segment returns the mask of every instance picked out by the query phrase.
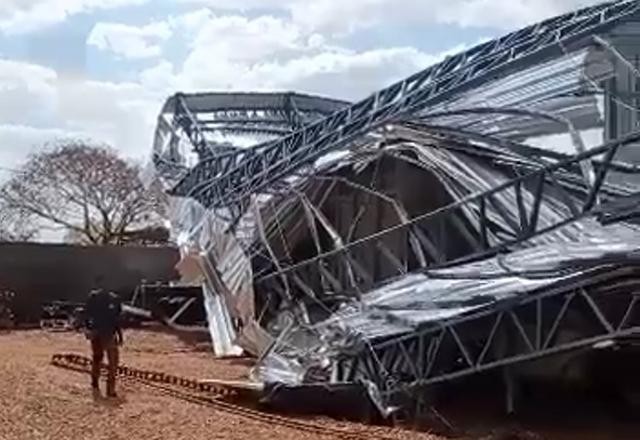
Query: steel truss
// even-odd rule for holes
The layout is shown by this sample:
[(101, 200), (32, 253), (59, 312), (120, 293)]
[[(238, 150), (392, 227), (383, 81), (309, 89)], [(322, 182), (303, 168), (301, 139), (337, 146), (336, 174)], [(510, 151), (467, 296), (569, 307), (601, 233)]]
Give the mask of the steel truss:
[[(173, 194), (179, 196), (196, 196), (205, 206), (215, 208), (237, 206), (249, 195), (263, 191), (279, 180), (331, 151), (341, 147), (363, 135), (390, 122), (401, 120), (490, 80), (502, 77), (523, 66), (538, 63), (563, 53), (563, 49), (583, 47), (593, 43), (592, 34), (605, 32), (625, 19), (633, 17), (640, 5), (637, 0), (626, 0), (607, 3), (583, 9), (548, 20), (478, 46), (430, 67), (324, 119), (310, 124), (276, 141), (233, 155), (202, 161), (174, 187)], [(194, 146), (202, 141), (195, 139)]]
[[(640, 337), (640, 280), (634, 272), (636, 267), (606, 271), (580, 282), (524, 297), (446, 322), (433, 323), (418, 331), (371, 345), (357, 356), (345, 357), (338, 363), (337, 376), (339, 381), (350, 382), (367, 379), (377, 385), (384, 398), (393, 400), (407, 394), (415, 395), (429, 386), (506, 366), (572, 351), (610, 345), (620, 338)], [(579, 332), (571, 339), (558, 338), (563, 328)], [(578, 316), (580, 320), (571, 319)]]
[(349, 105), (348, 102), (294, 93), (211, 93), (188, 95), (179, 93), (170, 99), (173, 114), (171, 129), (175, 131), (182, 131), (187, 137), (203, 163), (209, 163), (208, 159), (214, 159), (213, 164), (223, 164), (227, 167), (235, 165), (244, 155), (243, 150), (221, 148), (213, 145), (207, 139), (207, 132), (216, 132), (236, 134), (259, 134), (273, 136), (280, 136), (288, 134), (304, 125), (321, 118)]
[[(621, 139), (613, 141), (600, 147), (528, 173), (485, 192), (467, 197), (449, 205), (414, 218), (406, 222), (344, 245), (334, 250), (293, 265), (285, 266), (281, 262), (280, 269), (256, 279), (256, 286), (279, 291), (296, 286), (315, 297), (321, 296), (323, 292), (314, 292), (314, 282), (319, 276), (336, 292), (358, 293), (369, 290), (378, 282), (385, 281), (370, 274), (358, 262), (357, 255), (379, 254), (386, 258), (397, 270), (397, 276), (412, 271), (406, 260), (395, 255), (385, 244), (385, 239), (401, 234), (405, 234), (417, 261), (423, 255), (429, 257), (416, 270), (441, 267), (487, 257), (539, 235), (569, 224), (592, 214), (598, 200), (606, 202), (608, 189), (604, 183), (611, 172), (621, 170), (612, 160), (619, 151), (630, 148), (637, 148), (640, 132), (634, 132)], [(462, 237), (470, 244), (474, 251), (464, 256), (446, 254), (444, 250), (436, 245), (438, 238), (434, 233), (443, 221), (454, 225)], [(582, 182), (582, 186), (570, 190), (561, 184), (568, 169), (574, 170), (587, 161), (595, 166), (595, 177), (590, 187)], [(564, 214), (540, 222), (540, 208), (550, 200), (564, 204)], [(476, 216), (475, 222), (468, 222), (470, 213)], [(290, 280), (280, 285), (285, 276)], [(515, 201), (516, 206), (508, 205), (509, 201)], [(597, 163), (592, 160), (602, 157)], [(340, 277), (341, 272), (349, 275)]]
[(201, 299), (201, 289), (197, 288), (170, 286), (159, 284), (142, 284), (137, 286), (130, 301), (126, 305), (130, 310), (135, 311), (137, 315), (146, 317), (159, 319), (169, 326), (176, 327), (182, 324), (194, 326), (198, 323), (183, 319), (191, 313), (198, 315), (204, 315), (203, 306)]

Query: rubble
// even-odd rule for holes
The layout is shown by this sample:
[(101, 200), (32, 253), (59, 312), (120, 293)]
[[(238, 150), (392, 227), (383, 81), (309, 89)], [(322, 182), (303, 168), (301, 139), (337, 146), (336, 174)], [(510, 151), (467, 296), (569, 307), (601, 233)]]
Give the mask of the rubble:
[(300, 94), (177, 94), (168, 100), (160, 115), (153, 151), (154, 167), (172, 196), (172, 230), (183, 251), (179, 268), (187, 282), (200, 282), (215, 354), (225, 357), (247, 351), (257, 357), (253, 378), (270, 386), (361, 385), (383, 416), (398, 416), (420, 407), (431, 386), (494, 370), (503, 371), (507, 412), (516, 411), (521, 379), (589, 375), (589, 360), (575, 355), (606, 350), (633, 351), (640, 335), (640, 308), (636, 288), (639, 250), (636, 198), (639, 190), (637, 111), (631, 88), (640, 77), (631, 60), (640, 55), (640, 29), (640, 2), (627, 0), (593, 6), (539, 23), (458, 54), (353, 104)]

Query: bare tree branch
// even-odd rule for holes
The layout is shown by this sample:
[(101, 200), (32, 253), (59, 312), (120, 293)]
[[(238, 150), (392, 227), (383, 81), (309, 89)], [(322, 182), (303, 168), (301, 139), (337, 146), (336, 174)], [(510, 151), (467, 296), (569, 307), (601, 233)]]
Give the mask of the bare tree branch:
[(158, 234), (157, 229), (162, 219), (160, 206), (166, 200), (158, 184), (146, 189), (139, 177), (139, 167), (118, 157), (116, 153), (107, 147), (91, 145), (73, 140), (57, 145), (53, 149), (32, 155), (19, 173), (0, 188), (0, 201), (6, 212), (20, 213), (24, 216), (60, 226), (67, 230), (68, 238), (79, 242), (95, 244), (120, 244), (131, 241), (133, 237), (144, 236), (144, 231), (155, 231), (148, 237), (166, 237), (166, 234)]

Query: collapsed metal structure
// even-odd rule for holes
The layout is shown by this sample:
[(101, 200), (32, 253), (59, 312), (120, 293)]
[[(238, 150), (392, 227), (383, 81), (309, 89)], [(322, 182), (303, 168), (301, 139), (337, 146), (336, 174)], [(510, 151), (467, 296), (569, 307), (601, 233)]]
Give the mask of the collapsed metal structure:
[(640, 248), (636, 216), (639, 187), (638, 121), (640, 38), (640, 2), (624, 0), (586, 8), (530, 26), (447, 59), (354, 104), (299, 94), (179, 94), (169, 99), (160, 116), (154, 146), (153, 161), (172, 197), (173, 230), (183, 251), (180, 269), (186, 282), (202, 284), (209, 327), (217, 355), (249, 351), (258, 357), (254, 375), (259, 381), (297, 386), (312, 383), (362, 383), (383, 415), (420, 400), (427, 386), (503, 367), (509, 390), (515, 378), (532, 370), (552, 372), (571, 361), (574, 353), (632, 344), (640, 335), (637, 266)]

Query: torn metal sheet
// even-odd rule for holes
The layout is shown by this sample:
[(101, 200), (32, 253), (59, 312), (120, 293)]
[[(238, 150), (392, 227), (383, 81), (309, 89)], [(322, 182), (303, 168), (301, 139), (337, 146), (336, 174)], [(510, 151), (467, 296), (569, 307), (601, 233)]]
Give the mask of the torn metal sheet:
[(203, 286), (204, 302), (210, 335), (212, 340), (214, 352), (218, 357), (238, 356), (242, 354), (242, 350), (239, 346), (235, 345), (236, 335), (232, 320), (222, 296), (211, 291), (206, 283)]
[[(616, 87), (640, 81), (640, 74), (626, 57), (640, 57), (640, 52), (615, 48), (615, 27), (640, 22), (638, 1), (627, 0), (594, 6), (520, 30), (445, 60), (354, 104), (293, 94), (179, 94), (168, 100), (159, 120), (153, 160), (174, 197), (172, 226), (185, 257), (178, 267), (187, 280), (202, 280), (211, 334), (216, 353), (238, 353), (241, 347), (259, 358), (253, 376), (265, 383), (299, 384), (361, 382), (383, 415), (393, 412), (393, 395), (512, 362), (517, 363), (636, 334), (634, 303), (629, 286), (637, 281), (627, 272), (639, 264), (638, 227), (624, 221), (638, 215), (631, 205), (639, 192), (637, 163), (626, 163), (640, 137), (632, 123), (638, 110)], [(519, 319), (514, 310), (524, 303), (566, 312), (577, 296), (598, 325), (581, 334), (580, 310), (569, 310), (577, 341), (553, 346), (553, 333), (543, 342), (540, 312), (527, 312), (528, 321)], [(626, 301), (615, 326), (591, 296), (605, 292), (596, 282), (610, 282)], [(497, 343), (505, 319), (526, 350), (507, 360), (503, 349), (486, 366), (483, 362)], [(479, 351), (475, 338), (455, 326), (466, 321), (493, 329)], [(445, 362), (451, 371), (431, 371), (443, 345)], [(238, 137), (232, 145), (212, 135), (214, 131)], [(526, 332), (536, 326), (537, 340), (531, 341)], [(624, 34), (640, 36), (633, 25)], [(555, 321), (553, 332), (561, 326), (562, 316)]]
[[(624, 265), (640, 266), (640, 240), (636, 230), (609, 228), (605, 231), (609, 238), (604, 240), (604, 234), (599, 237), (588, 237), (576, 242), (542, 245), (475, 263), (418, 274), (410, 274), (368, 293), (358, 302), (343, 307), (327, 320), (305, 328), (293, 328), (277, 342), (273, 350), (256, 369), (263, 381), (278, 380), (290, 384), (304, 384), (310, 369), (330, 369), (332, 359), (354, 357), (378, 342), (401, 337), (431, 326), (441, 326), (450, 321), (482, 310), (491, 309), (537, 292), (558, 288), (581, 280), (587, 283), (596, 272), (615, 272), (606, 268)], [(379, 389), (370, 383), (372, 400), (380, 402)], [(302, 334), (307, 335), (303, 344), (298, 343)]]

